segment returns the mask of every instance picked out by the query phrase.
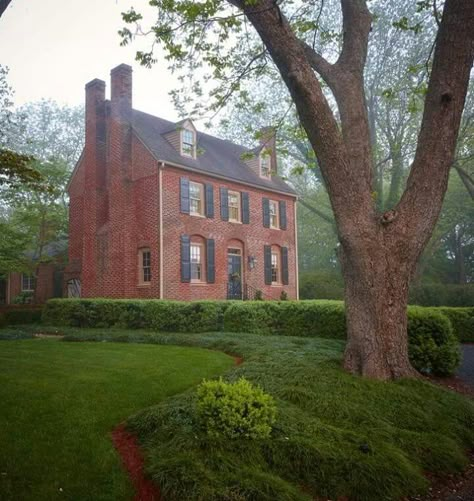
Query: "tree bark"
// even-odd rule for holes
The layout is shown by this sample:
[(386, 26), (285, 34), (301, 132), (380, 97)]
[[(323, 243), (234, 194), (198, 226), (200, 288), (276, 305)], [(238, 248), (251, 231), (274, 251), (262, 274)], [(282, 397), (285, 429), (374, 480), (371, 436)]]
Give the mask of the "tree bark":
[[(242, 9), (260, 36), (289, 90), (308, 138), (316, 154), (333, 209), (341, 245), (340, 256), (345, 282), (345, 297), (348, 339), (344, 367), (352, 373), (380, 379), (390, 379), (416, 375), (408, 359), (406, 313), (409, 283), (419, 258), (431, 235), (440, 212), (452, 162), (474, 54), (474, 2), (470, 0), (446, 0), (442, 22), (439, 30), (417, 150), (406, 188), (398, 205), (383, 214), (378, 213), (374, 197), (374, 182), (369, 127), (363, 77), (371, 19), (364, 0), (341, 0), (343, 16), (343, 48), (336, 64), (329, 63), (306, 44), (298, 39), (274, 0), (247, 2), (243, 0), (229, 0)], [(314, 72), (318, 72), (331, 89), (337, 101), (341, 124), (337, 123)]]

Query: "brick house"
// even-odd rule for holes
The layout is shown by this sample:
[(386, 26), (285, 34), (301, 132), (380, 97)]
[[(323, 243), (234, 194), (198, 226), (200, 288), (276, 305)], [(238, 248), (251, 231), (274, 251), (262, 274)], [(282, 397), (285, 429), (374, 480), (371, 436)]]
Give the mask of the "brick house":
[(279, 299), (283, 290), (291, 298), (297, 298), (296, 194), (276, 173), (275, 139), (270, 129), (264, 131), (259, 146), (249, 149), (197, 131), (190, 119), (175, 123), (132, 109), (132, 68), (123, 64), (111, 70), (111, 100), (105, 100), (105, 82), (95, 79), (86, 85), (86, 138), (84, 150), (72, 174), (68, 187), (70, 200), (69, 263), (65, 271), (68, 296), (128, 298), (155, 298), (185, 300), (236, 298), (253, 298), (259, 290), (264, 298)]

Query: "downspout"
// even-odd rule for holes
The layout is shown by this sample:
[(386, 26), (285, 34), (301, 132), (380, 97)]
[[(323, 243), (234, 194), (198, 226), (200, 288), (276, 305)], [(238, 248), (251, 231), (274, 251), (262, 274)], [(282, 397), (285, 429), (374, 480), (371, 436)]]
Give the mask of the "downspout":
[(163, 262), (164, 264), (163, 240), (164, 242), (163, 235), (163, 190), (162, 181), (163, 177), (162, 175), (164, 166), (164, 162), (159, 162), (159, 245), (160, 249), (159, 256), (159, 268), (160, 284), (159, 288), (160, 292), (159, 296), (161, 300), (164, 298), (163, 283), (164, 285), (163, 273), (164, 267)]
[(295, 259), (296, 281), (296, 299), (299, 300), (299, 272), (298, 249), (298, 241), (297, 218), (297, 198), (294, 203), (294, 224), (295, 246)]

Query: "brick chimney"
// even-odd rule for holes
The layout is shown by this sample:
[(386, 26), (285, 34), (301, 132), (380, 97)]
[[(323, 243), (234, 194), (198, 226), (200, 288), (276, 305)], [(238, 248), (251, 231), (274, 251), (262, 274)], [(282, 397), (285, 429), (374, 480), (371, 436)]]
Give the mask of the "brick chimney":
[(96, 232), (100, 223), (102, 208), (102, 202), (98, 203), (101, 198), (98, 192), (105, 189), (106, 169), (106, 129), (105, 106), (105, 82), (95, 79), (85, 85), (85, 138), (84, 159), (85, 163), (83, 237), (83, 262), (82, 279), (87, 290), (91, 290), (90, 284), (95, 284), (95, 248)]
[(121, 64), (111, 70), (111, 97), (112, 117), (120, 117), (124, 119), (129, 119), (131, 114), (132, 106), (132, 70), (131, 66), (125, 64)]

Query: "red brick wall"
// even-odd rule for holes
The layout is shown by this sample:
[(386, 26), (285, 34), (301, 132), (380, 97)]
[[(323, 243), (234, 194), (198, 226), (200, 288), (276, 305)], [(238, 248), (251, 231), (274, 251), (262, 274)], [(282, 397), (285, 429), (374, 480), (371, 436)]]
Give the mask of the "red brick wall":
[[(122, 65), (112, 72), (112, 101), (105, 101), (104, 83), (96, 80), (86, 86), (86, 143), (83, 159), (70, 184), (69, 191), (71, 198), (69, 264), (65, 271), (65, 280), (80, 277), (83, 297), (146, 298), (160, 298), (159, 171), (158, 162), (138, 138), (133, 135), (128, 119), (131, 108), (131, 73), (128, 67)], [(296, 268), (294, 214), (294, 198), (212, 178), (166, 165), (163, 170), (163, 287), (162, 296), (166, 299), (190, 300), (195, 299), (225, 299), (227, 291), (227, 250), (232, 241), (242, 247), (243, 282), (256, 289), (262, 290), (266, 298), (278, 299), (283, 289), (290, 298), (296, 298)], [(180, 276), (180, 238), (182, 234), (215, 239), (215, 284), (182, 283)], [(180, 213), (180, 176), (202, 183), (212, 183), (214, 187), (214, 219), (207, 219)], [(288, 247), (289, 285), (268, 286), (264, 284), (264, 244)], [(231, 190), (249, 192), (250, 224), (239, 224), (221, 220), (219, 190), (223, 185)], [(262, 197), (287, 201), (287, 230), (263, 228)], [(138, 257), (140, 248), (148, 248), (151, 252), (152, 279), (150, 284), (140, 286)], [(256, 257), (256, 267), (251, 271), (248, 265), (248, 256)]]
[[(296, 298), (296, 267), (294, 221), (294, 198), (268, 192), (231, 182), (221, 181), (208, 176), (189, 172), (181, 169), (166, 166), (163, 172), (163, 193), (164, 269), (164, 297), (168, 299), (192, 300), (197, 299), (224, 299), (227, 293), (226, 286), (228, 280), (227, 271), (227, 249), (231, 240), (239, 240), (243, 245), (243, 282), (263, 292), (266, 298), (279, 299), (282, 289), (288, 293), (289, 298)], [(215, 261), (216, 277), (214, 284), (181, 283), (180, 274), (180, 237), (183, 234), (215, 239), (216, 249)], [(203, 183), (212, 183), (214, 187), (214, 219), (209, 219), (180, 213), (180, 179), (184, 175), (192, 181)], [(288, 246), (289, 285), (268, 286), (264, 284), (264, 245)], [(250, 224), (241, 224), (221, 220), (219, 190), (220, 186), (237, 191), (249, 192)], [(262, 200), (263, 196), (275, 200), (285, 200), (287, 204), (287, 230), (269, 229), (263, 227), (263, 217)], [(254, 269), (250, 270), (248, 264), (248, 256), (254, 256), (257, 262)]]
[[(45, 303), (46, 301), (54, 296), (54, 274), (57, 267), (55, 263), (41, 263), (36, 270), (36, 283), (33, 301), (40, 304)], [(17, 296), (22, 293), (22, 273), (12, 272), (9, 276), (9, 285), (7, 285), (9, 292), (9, 297), (7, 296), (11, 305), (16, 297)]]

